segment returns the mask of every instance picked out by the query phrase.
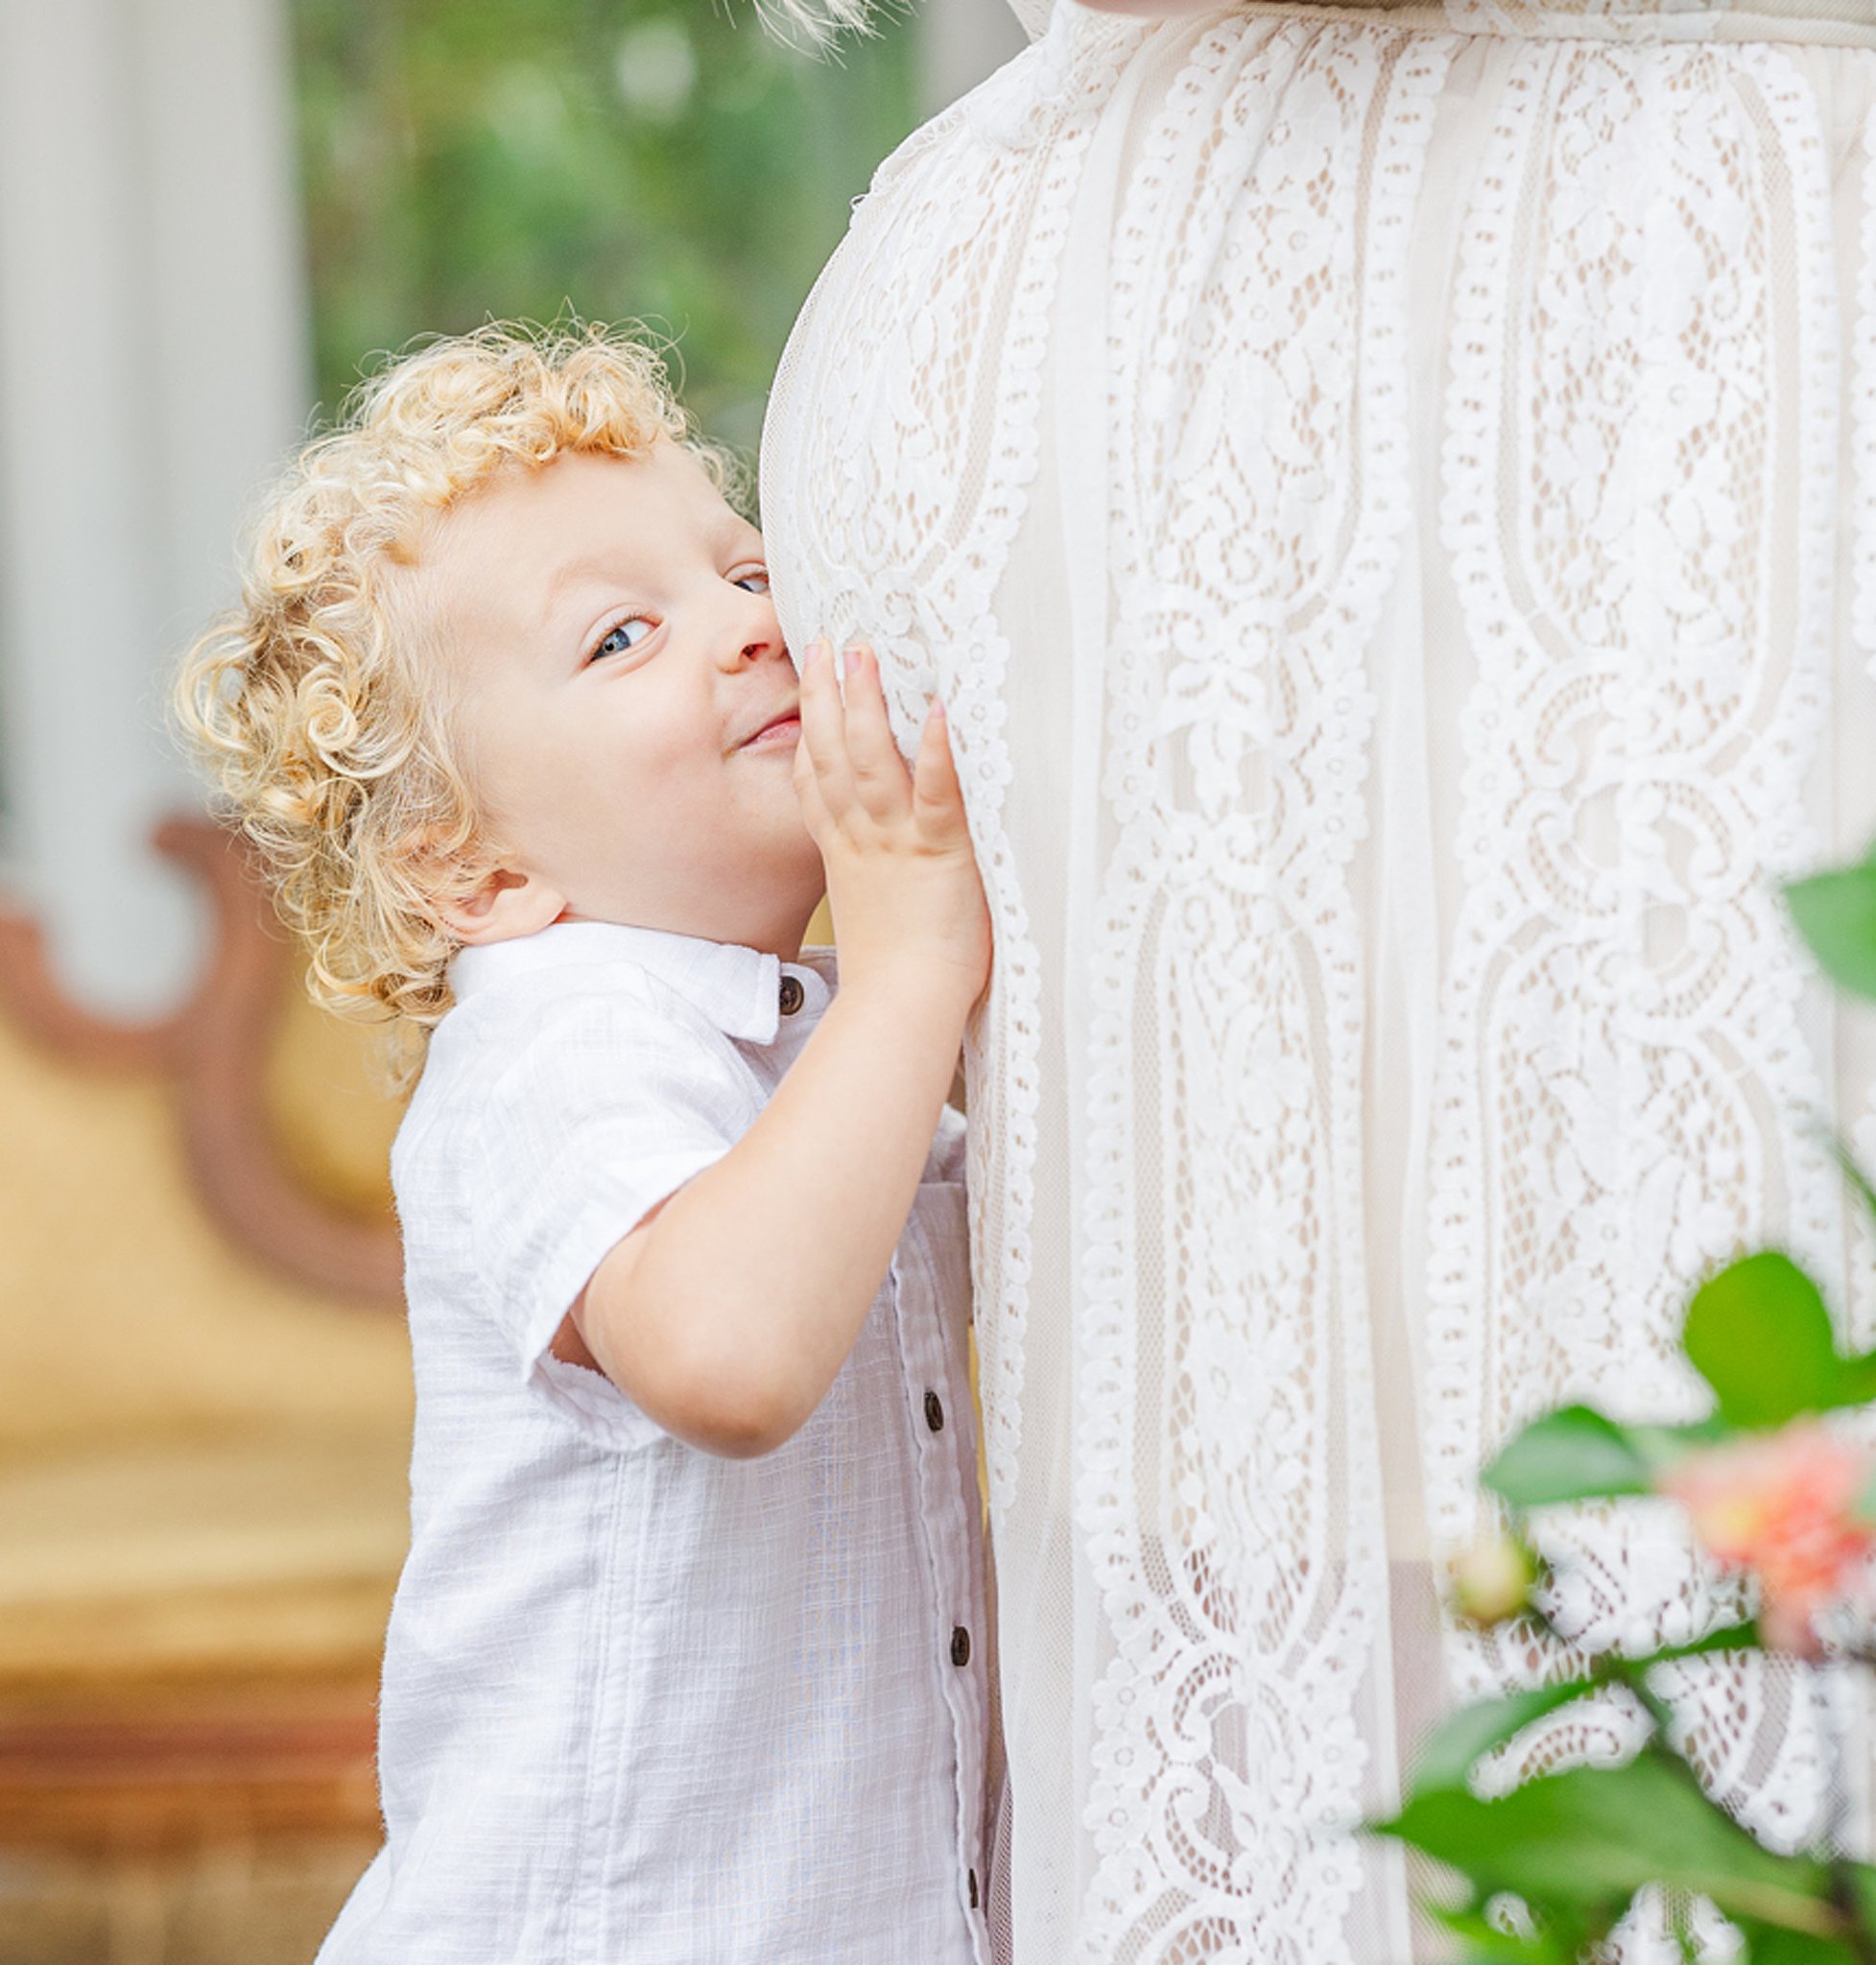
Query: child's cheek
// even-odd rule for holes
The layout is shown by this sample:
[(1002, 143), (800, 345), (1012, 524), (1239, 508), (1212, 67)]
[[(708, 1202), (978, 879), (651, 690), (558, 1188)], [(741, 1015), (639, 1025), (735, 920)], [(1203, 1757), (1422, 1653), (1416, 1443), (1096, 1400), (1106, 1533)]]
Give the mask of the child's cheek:
[(772, 563), (770, 567), (771, 593), (785, 643), (798, 668), (807, 644), (823, 630), (803, 612), (804, 596), (798, 591), (797, 584), (785, 569), (779, 569)]

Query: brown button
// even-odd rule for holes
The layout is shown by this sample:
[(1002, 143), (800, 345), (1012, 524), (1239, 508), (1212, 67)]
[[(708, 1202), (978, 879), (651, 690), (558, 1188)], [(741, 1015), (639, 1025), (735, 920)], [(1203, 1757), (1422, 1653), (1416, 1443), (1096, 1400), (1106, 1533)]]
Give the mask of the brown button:
[(950, 1648), (950, 1656), (954, 1666), (962, 1668), (967, 1665), (970, 1657), (970, 1638), (967, 1629), (962, 1626), (956, 1626), (952, 1634)]
[(929, 1388), (924, 1395), (924, 1412), (929, 1429), (934, 1432), (941, 1432), (944, 1421), (942, 1404), (938, 1394)]
[(969, 1901), (970, 1907), (976, 1908), (979, 1905), (979, 1888), (978, 1882), (974, 1868), (967, 1871)]
[(793, 975), (783, 974), (779, 988), (779, 1002), (780, 1013), (784, 1016), (791, 1016), (796, 1013), (802, 1006), (804, 999), (804, 989), (799, 980)]

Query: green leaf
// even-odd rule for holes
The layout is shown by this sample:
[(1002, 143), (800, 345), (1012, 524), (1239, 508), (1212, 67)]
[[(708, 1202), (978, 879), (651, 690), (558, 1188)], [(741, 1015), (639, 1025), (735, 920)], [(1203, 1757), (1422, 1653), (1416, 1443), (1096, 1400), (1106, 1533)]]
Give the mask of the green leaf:
[(1843, 1940), (1798, 1931), (1743, 1917), (1735, 1921), (1746, 1942), (1745, 1965), (1860, 1965), (1860, 1955), (1855, 1947)]
[(1843, 1902), (1859, 1920), (1865, 1933), (1876, 1934), (1876, 1868), (1866, 1863), (1843, 1859), (1833, 1864), (1833, 1874), (1843, 1887)]
[(1838, 1357), (1828, 1312), (1816, 1284), (1785, 1255), (1767, 1250), (1737, 1261), (1714, 1275), (1694, 1296), (1683, 1330), (1683, 1344), (1691, 1362), (1716, 1392), (1721, 1415), (1731, 1426), (1753, 1429), (1778, 1427), (1802, 1412), (1817, 1411), (1841, 1402), (1845, 1361)]
[(1654, 1666), (1722, 1651), (1760, 1647), (1762, 1642), (1756, 1621), (1749, 1620), (1718, 1627), (1702, 1637), (1683, 1645), (1669, 1646), (1646, 1656), (1620, 1661), (1626, 1673), (1635, 1670), (1645, 1671)]
[(1477, 1907), (1454, 1909), (1422, 1904), (1428, 1915), (1457, 1936), (1462, 1944), (1460, 1956), (1474, 1965), (1574, 1965), (1580, 1946), (1572, 1926), (1569, 1930), (1541, 1929), (1534, 1936), (1522, 1936), (1500, 1929)]
[(1446, 1787), (1464, 1787), (1471, 1768), (1482, 1756), (1508, 1740), (1545, 1715), (1603, 1689), (1597, 1680), (1579, 1679), (1514, 1693), (1463, 1708), (1445, 1720), (1425, 1742), (1415, 1759), (1412, 1790), (1415, 1795)]
[(1484, 1485), (1517, 1510), (1591, 1498), (1648, 1493), (1650, 1486), (1648, 1462), (1625, 1431), (1589, 1407), (1566, 1407), (1528, 1425), (1504, 1447), (1481, 1476)]
[(1787, 886), (1784, 892), (1795, 925), (1825, 973), (1841, 987), (1865, 998), (1876, 998), (1876, 860), (1826, 872)]
[(1826, 1143), (1844, 1178), (1862, 1201), (1872, 1221), (1876, 1221), (1876, 1187), (1858, 1163), (1848, 1144), (1833, 1131), (1825, 1130)]
[(1830, 1936), (1839, 1920), (1827, 1898), (1827, 1876), (1820, 1864), (1766, 1851), (1706, 1797), (1686, 1765), (1660, 1749), (1650, 1749), (1619, 1768), (1578, 1767), (1530, 1782), (1499, 1799), (1484, 1801), (1457, 1787), (1415, 1795), (1381, 1832), (1398, 1836), (1465, 1876), (1482, 1897), (1507, 1890), (1524, 1899), (1540, 1916), (1553, 1905), (1579, 1913), (1625, 1903), (1649, 1882), (1705, 1893), (1726, 1913)]
[(1733, 1430), (1717, 1413), (1699, 1421), (1671, 1425), (1635, 1425), (1623, 1428), (1625, 1436), (1655, 1475), (1670, 1467), (1691, 1450), (1722, 1444), (1732, 1437)]

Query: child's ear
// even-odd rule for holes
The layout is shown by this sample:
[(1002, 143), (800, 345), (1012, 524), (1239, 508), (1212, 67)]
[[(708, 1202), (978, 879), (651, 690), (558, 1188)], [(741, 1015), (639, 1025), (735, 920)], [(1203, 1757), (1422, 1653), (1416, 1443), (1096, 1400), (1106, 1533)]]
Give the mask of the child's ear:
[(441, 926), (464, 945), (486, 945), (534, 934), (558, 918), (566, 907), (565, 896), (536, 876), (510, 868), (491, 869), (467, 895), (436, 903), (436, 915)]

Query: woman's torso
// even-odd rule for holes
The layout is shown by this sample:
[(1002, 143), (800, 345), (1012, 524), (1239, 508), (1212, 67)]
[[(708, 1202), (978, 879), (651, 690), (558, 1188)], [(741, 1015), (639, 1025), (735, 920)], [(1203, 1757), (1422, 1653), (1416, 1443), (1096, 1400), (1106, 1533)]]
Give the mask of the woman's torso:
[[(1183, 28), (1116, 24), (1059, 2), (1049, 36), (890, 161), (796, 329), (764, 443), (764, 514), (790, 633), (865, 631), (878, 642), (908, 731), (930, 689), (945, 693), (997, 922), (999, 974), (971, 1059), (978, 1315), (1002, 1614), (1017, 1958), (1400, 1959), (1413, 1945), (1398, 1870), (1335, 1826), (1388, 1802), (1408, 1746), (1447, 1693), (1495, 1682), (1499, 1661), (1437, 1629), (1433, 1564), (1479, 1525), (1475, 1470), (1514, 1418), (1572, 1393), (1671, 1417), (1698, 1397), (1672, 1343), (1687, 1280), (1745, 1239), (1781, 1236), (1817, 1263), (1860, 1330), (1872, 1322), (1869, 1252), (1808, 1116), (1869, 1124), (1870, 1033), (1830, 1011), (1790, 942), (1769, 875), (1860, 850), (1876, 820), (1867, 757), (1876, 726), (1876, 67), (1870, 9), (1789, 10), (1769, 39), (1741, 12), (1629, 8), (1244, 9)], [(1806, 1695), (1779, 1674), (1747, 1694), (1772, 1716), (1754, 1736), (1717, 1685), (1697, 1729), (1717, 1786), (1772, 1835), (1805, 1834), (1821, 1806)], [(1686, 1620), (1703, 1598), (1671, 1523), (1598, 1546), (1579, 1623)]]

